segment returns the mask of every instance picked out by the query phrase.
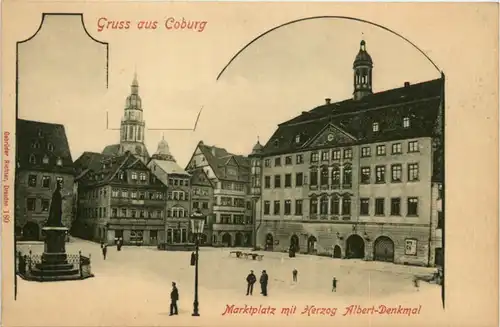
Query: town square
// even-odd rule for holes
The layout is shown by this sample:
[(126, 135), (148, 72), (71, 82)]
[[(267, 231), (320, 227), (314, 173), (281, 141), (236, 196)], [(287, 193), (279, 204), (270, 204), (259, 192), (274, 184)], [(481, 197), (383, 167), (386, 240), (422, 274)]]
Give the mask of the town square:
[[(334, 79), (346, 90), (333, 98), (311, 99), (308, 110), (288, 109), (264, 128), (245, 128), (245, 113), (233, 114), (241, 125), (228, 126), (252, 135), (252, 141), (238, 141), (238, 152), (232, 149), (240, 134), (214, 128), (202, 136), (197, 132), (198, 120), (230, 106), (212, 102), (212, 112), (198, 111), (193, 128), (182, 137), (168, 129), (157, 128), (160, 115), (168, 111), (150, 105), (156, 85), (137, 68), (128, 76), (121, 74), (108, 108), (115, 118), (102, 111), (106, 125), (96, 123), (82, 138), (74, 135), (81, 126), (79, 119), (64, 123), (34, 118), (26, 108), (16, 120), (16, 150), (14, 231), (16, 264), (15, 303), (11, 310), (18, 310), (22, 325), (36, 325), (36, 315), (21, 315), (22, 310), (42, 311), (55, 306), (67, 316), (88, 315), (94, 324), (113, 325), (126, 318), (131, 324), (162, 325), (176, 321), (188, 324), (198, 317), (227, 317), (231, 319), (276, 316), (299, 319), (361, 316), (379, 318), (391, 315), (413, 317), (429, 310), (442, 310), (444, 274), (443, 212), (444, 178), (443, 114), (445, 74), (428, 62), (434, 74), (416, 79), (391, 75), (386, 85), (379, 87), (373, 74), (383, 75), (392, 70), (376, 65), (384, 56), (384, 47), (362, 33), (346, 43), (345, 56), (337, 60), (339, 76)], [(27, 41), (19, 45), (22, 63), (35, 52)], [(107, 44), (96, 42), (94, 55), (105, 53)], [(57, 17), (47, 16), (47, 23), (57, 27)], [(20, 88), (20, 97), (28, 102), (27, 89)], [(223, 137), (220, 142), (212, 142), (216, 132)], [(190, 146), (176, 147), (189, 138)], [(104, 128), (109, 138), (98, 137)]]

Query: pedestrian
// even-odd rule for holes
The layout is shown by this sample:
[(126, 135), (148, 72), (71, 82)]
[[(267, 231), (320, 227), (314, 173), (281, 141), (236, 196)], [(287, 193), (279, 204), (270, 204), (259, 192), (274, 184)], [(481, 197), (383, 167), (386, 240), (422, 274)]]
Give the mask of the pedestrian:
[(298, 273), (297, 269), (294, 268), (293, 273), (292, 271), (293, 278), (293, 282), (297, 282), (297, 277)]
[(107, 244), (104, 244), (103, 242), (102, 247), (102, 252), (104, 260), (106, 260), (107, 250)]
[(337, 285), (337, 281), (335, 277), (333, 277), (332, 284), (332, 292), (336, 292)]
[(254, 274), (253, 270), (251, 270), (246, 279), (247, 283), (247, 291), (246, 295), (253, 295), (253, 285), (254, 285), (256, 281), (256, 277)]
[(419, 279), (415, 276), (413, 279), (413, 281), (414, 285), (418, 292), (419, 290)]
[(268, 276), (265, 269), (264, 271), (263, 269), (260, 279), (261, 289), (261, 293), (263, 296), (267, 296)]
[(170, 295), (171, 299), (170, 310), (170, 316), (174, 315), (178, 315), (178, 311), (177, 302), (179, 299), (179, 295), (177, 287), (175, 282), (172, 282), (172, 290)]

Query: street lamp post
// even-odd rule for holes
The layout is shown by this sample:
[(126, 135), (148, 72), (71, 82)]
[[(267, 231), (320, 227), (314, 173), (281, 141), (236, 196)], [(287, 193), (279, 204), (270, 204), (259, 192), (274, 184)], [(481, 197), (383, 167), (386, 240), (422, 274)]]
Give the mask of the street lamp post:
[(195, 244), (196, 248), (195, 259), (195, 290), (193, 306), (193, 311), (192, 316), (200, 316), (199, 312), (198, 291), (198, 274), (199, 252), (199, 238), (203, 231), (205, 220), (205, 218), (201, 212), (197, 211), (192, 214), (191, 219), (191, 228), (195, 237)]

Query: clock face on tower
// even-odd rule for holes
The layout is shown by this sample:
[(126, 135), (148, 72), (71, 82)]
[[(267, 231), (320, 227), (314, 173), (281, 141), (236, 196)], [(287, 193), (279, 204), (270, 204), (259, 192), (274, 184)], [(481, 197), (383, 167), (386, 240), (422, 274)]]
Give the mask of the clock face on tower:
[(142, 154), (142, 150), (141, 146), (137, 145), (135, 149), (137, 154)]

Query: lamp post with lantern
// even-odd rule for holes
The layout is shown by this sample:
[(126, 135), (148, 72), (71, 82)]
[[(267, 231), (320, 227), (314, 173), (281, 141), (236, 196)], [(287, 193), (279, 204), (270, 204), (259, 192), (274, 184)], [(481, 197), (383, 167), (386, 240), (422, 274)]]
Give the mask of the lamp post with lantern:
[(205, 216), (198, 210), (192, 214), (190, 218), (191, 228), (192, 232), (195, 237), (195, 245), (196, 249), (195, 256), (195, 290), (193, 306), (193, 311), (192, 316), (200, 316), (199, 312), (198, 291), (198, 274), (199, 252), (199, 246), (200, 236), (203, 232), (205, 221)]

